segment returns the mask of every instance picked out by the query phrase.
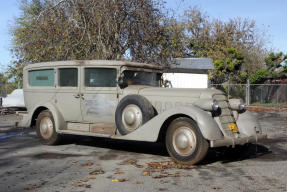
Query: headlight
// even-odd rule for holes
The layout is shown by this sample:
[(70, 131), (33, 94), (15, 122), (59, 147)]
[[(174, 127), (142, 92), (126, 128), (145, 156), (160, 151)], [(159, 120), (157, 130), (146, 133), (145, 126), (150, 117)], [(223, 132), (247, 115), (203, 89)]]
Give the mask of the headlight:
[(232, 110), (241, 111), (243, 111), (245, 109), (245, 105), (243, 103), (240, 99), (230, 99), (229, 102), (230, 105)]
[(218, 102), (215, 100), (213, 100), (212, 109), (213, 111), (217, 111), (219, 107)]
[(212, 99), (200, 99), (196, 101), (193, 104), (198, 107), (206, 111), (217, 111), (219, 107), (218, 102), (216, 100)]
[(245, 109), (245, 106), (241, 101), (239, 105), (238, 104), (238, 108), (241, 112), (242, 111)]

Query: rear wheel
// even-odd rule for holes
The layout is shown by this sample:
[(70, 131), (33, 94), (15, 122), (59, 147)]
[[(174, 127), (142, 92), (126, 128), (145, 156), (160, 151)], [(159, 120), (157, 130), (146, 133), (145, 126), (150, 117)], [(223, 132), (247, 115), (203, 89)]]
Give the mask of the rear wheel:
[(42, 144), (49, 145), (55, 145), (59, 143), (60, 139), (60, 135), (56, 132), (55, 128), (55, 124), (54, 119), (51, 112), (48, 110), (44, 110), (46, 111), (42, 111), (38, 116), (36, 122), (36, 130), (39, 140)]
[(184, 164), (195, 164), (199, 162), (206, 156), (209, 146), (207, 141), (203, 137), (196, 123), (192, 119), (184, 117), (182, 117), (174, 120), (169, 126), (166, 135), (166, 147), (169, 154), (173, 159), (179, 163)]

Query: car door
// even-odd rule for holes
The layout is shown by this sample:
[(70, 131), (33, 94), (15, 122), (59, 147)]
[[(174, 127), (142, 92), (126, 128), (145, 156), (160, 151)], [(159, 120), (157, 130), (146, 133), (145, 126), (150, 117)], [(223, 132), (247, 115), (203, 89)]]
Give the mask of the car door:
[(81, 108), (80, 87), (79, 89), (80, 72), (79, 67), (61, 67), (57, 68), (57, 79), (56, 98), (55, 103), (58, 109), (62, 115), (65, 121), (74, 122), (81, 122), (82, 120)]
[(115, 112), (118, 102), (117, 89), (116, 77), (117, 79), (117, 69), (110, 67), (83, 67), (82, 70), (81, 102), (83, 119), (85, 121), (94, 124), (91, 127), (91, 132), (101, 132), (105, 133), (114, 131), (115, 127)]

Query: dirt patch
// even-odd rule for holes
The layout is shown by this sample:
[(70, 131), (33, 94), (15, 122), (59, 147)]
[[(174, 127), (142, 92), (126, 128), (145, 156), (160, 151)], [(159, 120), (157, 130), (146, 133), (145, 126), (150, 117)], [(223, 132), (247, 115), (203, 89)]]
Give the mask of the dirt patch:
[(287, 107), (285, 106), (272, 105), (270, 106), (246, 106), (246, 109), (253, 112), (287, 112)]

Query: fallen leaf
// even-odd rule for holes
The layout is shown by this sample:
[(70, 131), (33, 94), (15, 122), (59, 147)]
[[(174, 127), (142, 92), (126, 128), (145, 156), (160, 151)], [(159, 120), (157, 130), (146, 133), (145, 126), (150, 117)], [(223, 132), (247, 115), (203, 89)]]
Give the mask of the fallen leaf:
[(93, 180), (97, 178), (95, 177), (88, 177), (89, 180)]
[(74, 182), (73, 181), (72, 186), (77, 187), (84, 187), (85, 184), (84, 184), (80, 182)]
[(125, 178), (124, 178), (118, 179), (119, 182), (125, 182), (129, 180)]
[(88, 182), (90, 180), (88, 178), (84, 178), (80, 181), (84, 182)]
[(113, 179), (112, 182), (119, 182), (119, 180), (117, 179)]
[(218, 190), (222, 188), (218, 186), (214, 186), (213, 188), (214, 190)]
[[(169, 177), (184, 177), (188, 176), (187, 174), (173, 173), (169, 173), (165, 170), (170, 169), (190, 169), (195, 168), (195, 166), (189, 165), (184, 165), (176, 163), (172, 161), (164, 161), (162, 162), (155, 162), (145, 163), (147, 164), (147, 168), (142, 172), (142, 176), (151, 176), (156, 179), (158, 178)], [(156, 175), (155, 175), (152, 173), (161, 173)]]
[(74, 162), (70, 163), (70, 166), (74, 166), (77, 165), (77, 162)]
[(136, 181), (135, 184), (142, 184), (144, 183), (140, 181)]
[(116, 172), (113, 174), (118, 174), (123, 175), (125, 173), (123, 172)]
[(173, 168), (182, 169), (191, 169), (196, 168), (196, 166), (190, 165), (186, 165), (178, 164), (172, 161), (165, 161), (163, 162), (154, 162), (146, 163), (149, 168), (154, 169), (169, 169)]
[(156, 178), (155, 179), (167, 177), (168, 176), (164, 174), (160, 174), (158, 175), (152, 176), (152, 178)]
[(35, 185), (31, 185), (26, 187), (25, 186), (24, 190), (34, 190), (38, 188), (39, 187)]
[(118, 164), (121, 165), (132, 165), (136, 167), (137, 168), (143, 168), (144, 166), (137, 163), (137, 160), (129, 159), (131, 160), (124, 161)]
[(91, 172), (88, 174), (93, 175), (103, 174), (106, 173), (102, 170), (96, 170)]
[(76, 187), (80, 187), (91, 188), (91, 185), (86, 184), (79, 182), (74, 182), (73, 181), (72, 186)]
[(168, 177), (185, 177), (189, 175), (186, 174), (182, 174), (176, 173), (172, 174), (168, 173)]
[(143, 171), (142, 174), (142, 176), (146, 176), (150, 175), (150, 172), (148, 171)]
[(94, 164), (91, 162), (85, 162), (87, 163), (83, 163), (80, 165), (85, 166), (92, 166)]
[(133, 165), (137, 168), (143, 168), (144, 166), (143, 165), (135, 164)]

